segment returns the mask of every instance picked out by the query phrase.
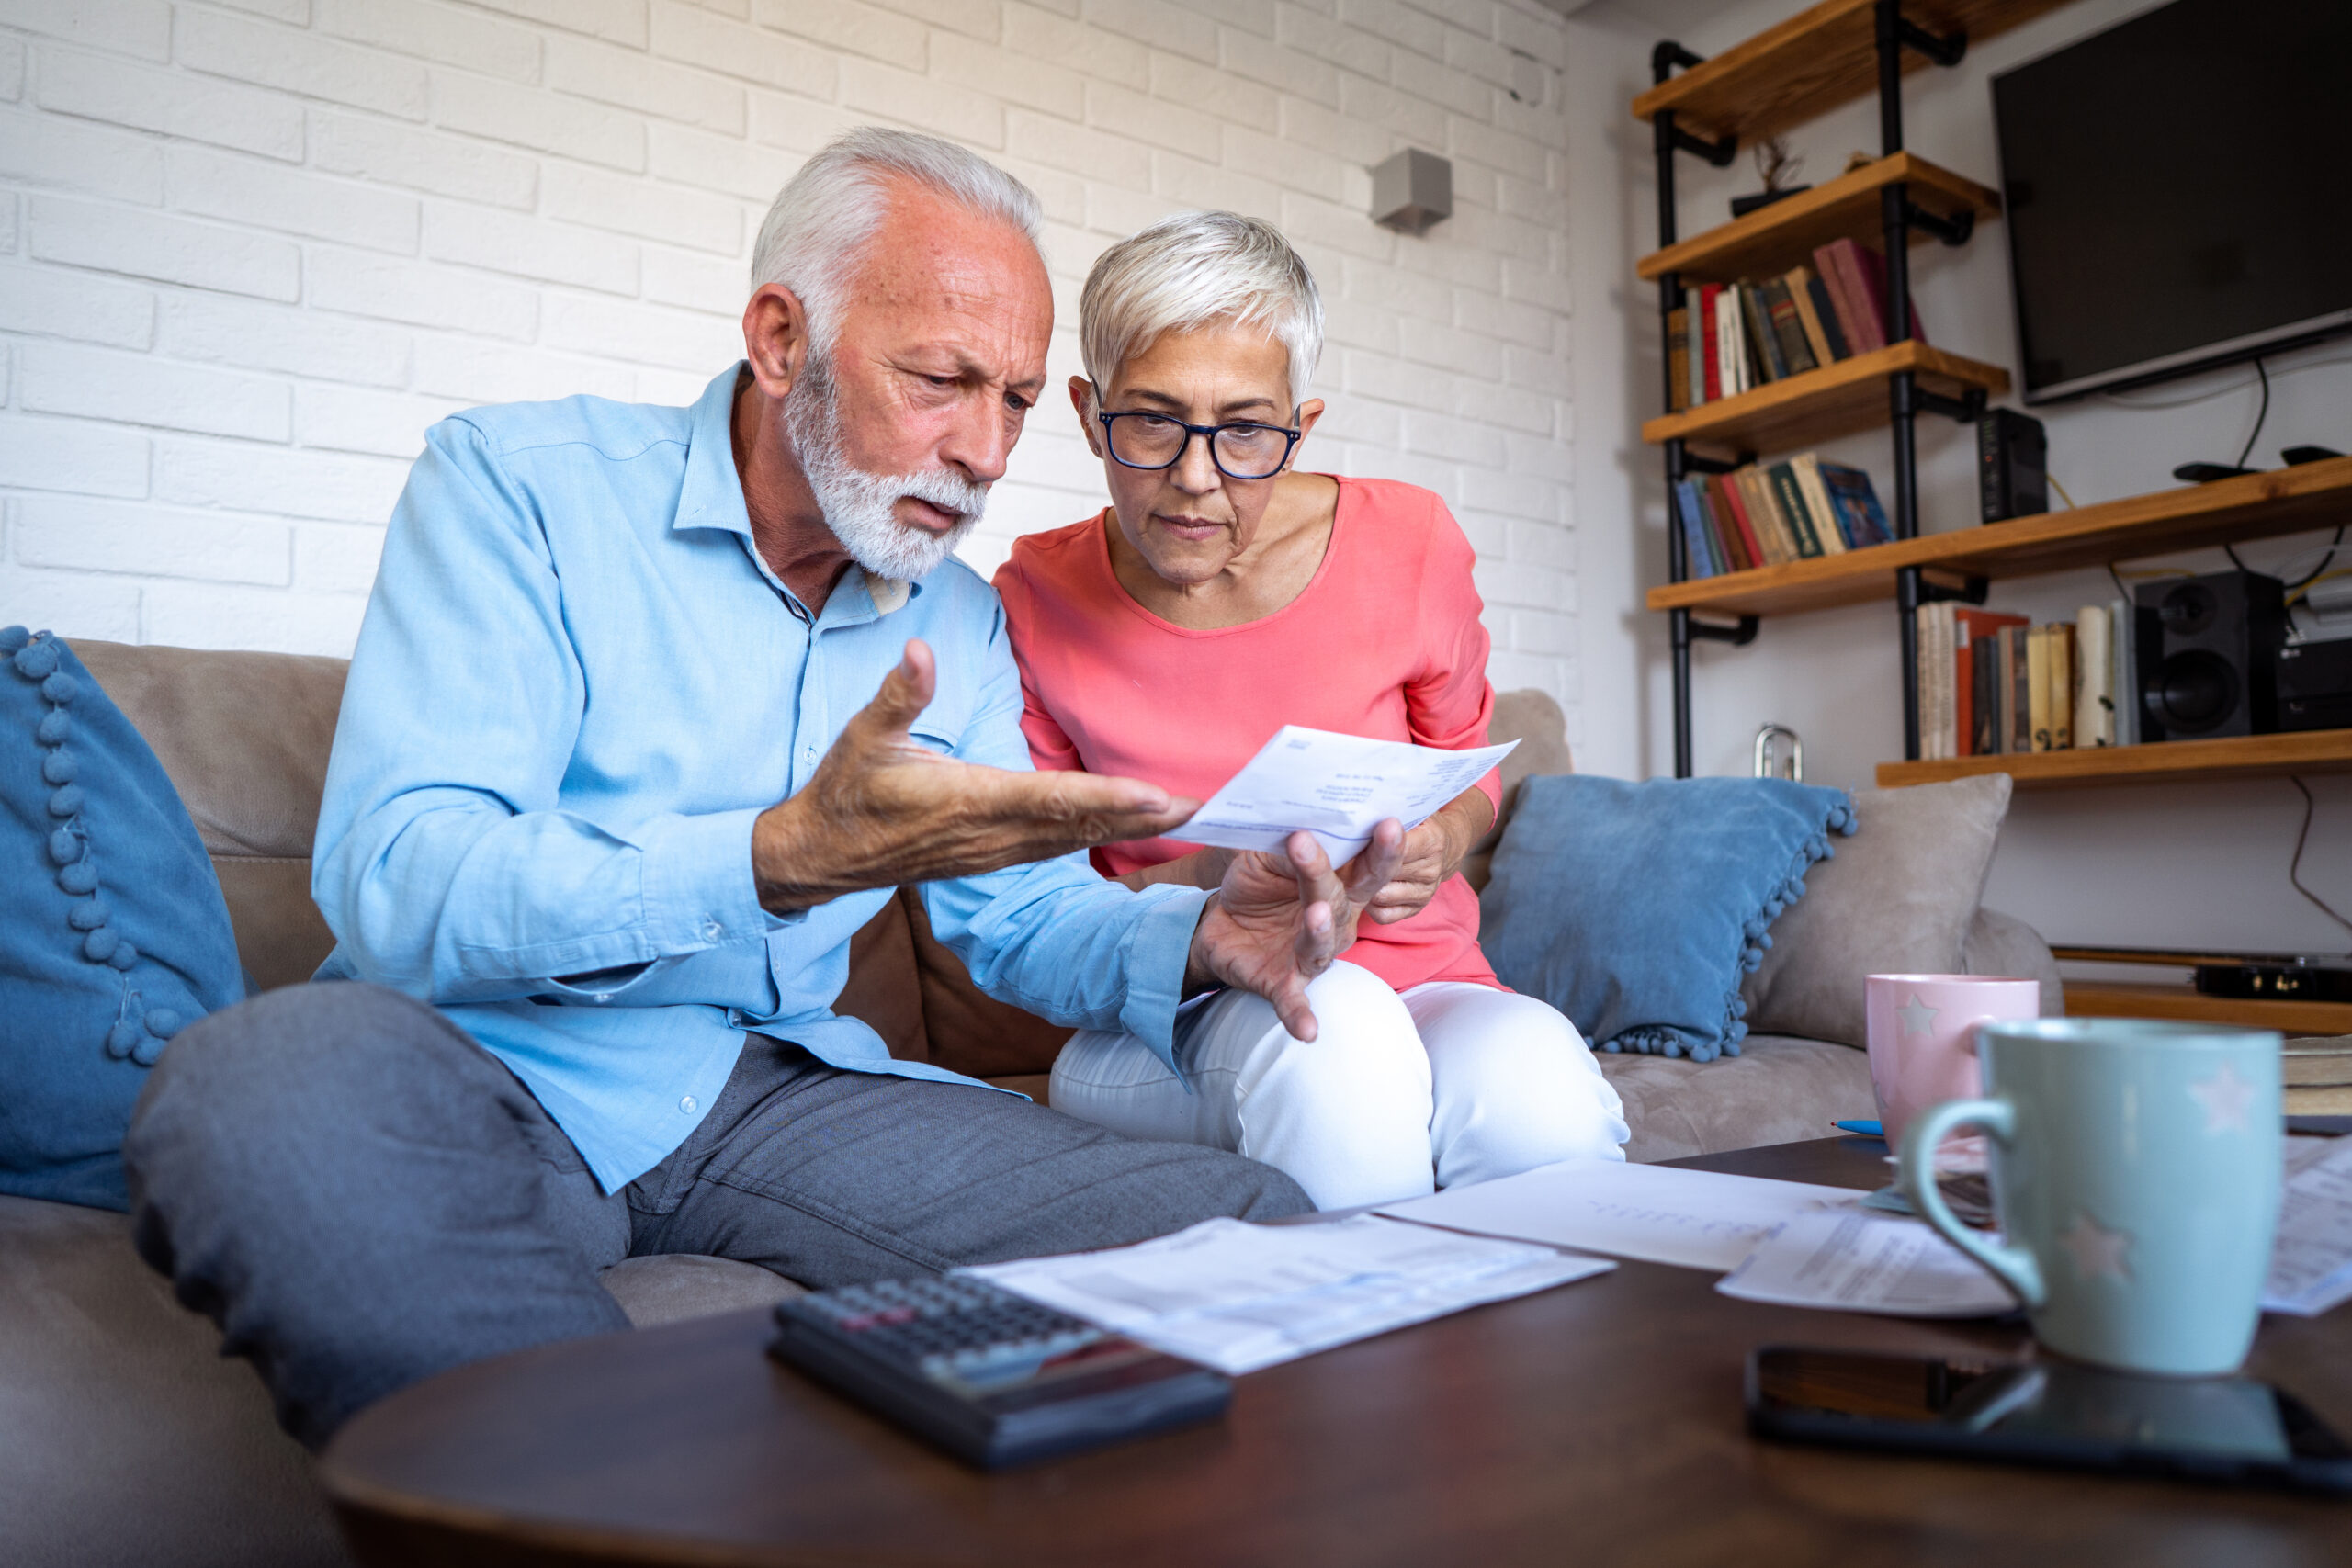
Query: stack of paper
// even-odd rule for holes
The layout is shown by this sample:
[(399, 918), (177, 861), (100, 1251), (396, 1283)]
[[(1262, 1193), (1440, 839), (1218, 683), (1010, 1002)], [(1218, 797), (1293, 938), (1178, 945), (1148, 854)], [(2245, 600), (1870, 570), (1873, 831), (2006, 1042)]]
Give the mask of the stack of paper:
[(1342, 863), (1365, 847), (1379, 822), (1394, 817), (1408, 830), (1469, 788), (1518, 744), (1452, 750), (1285, 726), (1191, 818), (1170, 835), (1186, 841), (1247, 850), (1279, 851), (1295, 830), (1312, 831), (1334, 864)]
[(1498, 1301), (1605, 1272), (1615, 1266), (1600, 1259), (1564, 1255), (1551, 1247), (1463, 1235), (1361, 1215), (1332, 1224), (1265, 1226), (1223, 1218), (1133, 1247), (978, 1267), (966, 1270), (1020, 1294), (1175, 1354), (1236, 1375), (1481, 1303)]
[(1379, 1213), (1421, 1224), (1687, 1267), (1724, 1270), (1737, 1267), (1764, 1237), (1791, 1219), (1825, 1206), (1851, 1206), (1862, 1196), (1854, 1190), (1604, 1159), (1575, 1159), (1382, 1208)]
[(2290, 1140), (2290, 1174), (2283, 1191), (2271, 1265), (2262, 1303), (2265, 1309), (2299, 1315), (2317, 1315), (2352, 1298), (2352, 1138), (2327, 1140), (2315, 1151), (2300, 1139)]
[(1984, 1269), (1923, 1223), (1855, 1207), (1811, 1212), (1792, 1220), (1766, 1239), (1715, 1288), (1724, 1294), (1759, 1303), (1914, 1316), (1977, 1316), (2007, 1313), (2018, 1305), (2009, 1292)]

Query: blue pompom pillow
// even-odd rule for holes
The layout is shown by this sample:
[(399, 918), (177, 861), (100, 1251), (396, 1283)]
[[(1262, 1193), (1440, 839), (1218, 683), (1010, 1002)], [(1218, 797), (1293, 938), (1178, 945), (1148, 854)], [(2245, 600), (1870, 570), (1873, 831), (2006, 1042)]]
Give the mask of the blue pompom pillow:
[(1804, 893), (1805, 870), (1832, 853), (1829, 833), (1851, 834), (1857, 819), (1845, 792), (1775, 780), (1717, 778), (1634, 783), (1598, 776), (1532, 776), (1523, 783), (1483, 894), (1481, 947), (1501, 980), (1515, 990), (1543, 998), (1568, 1016), (1596, 1050), (1652, 1053), (1702, 1061), (1738, 1053), (1747, 1031), (1740, 980), (1761, 963), (1771, 920)]
[(165, 1041), (194, 1018), (243, 998), (243, 989), (232, 927), (218, 881), (194, 825), (153, 750), (61, 639), (13, 626), (0, 631), (0, 885), (8, 888), (7, 913), (0, 921), (0, 1192), (119, 1210), (128, 1206), (119, 1149), (131, 1107)]

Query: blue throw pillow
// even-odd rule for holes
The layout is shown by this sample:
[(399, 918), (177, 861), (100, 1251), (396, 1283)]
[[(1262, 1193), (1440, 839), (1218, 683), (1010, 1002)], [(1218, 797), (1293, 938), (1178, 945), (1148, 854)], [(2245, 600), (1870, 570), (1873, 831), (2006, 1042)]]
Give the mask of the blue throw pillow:
[(1597, 1050), (1653, 1053), (1701, 1061), (1738, 1053), (1747, 1031), (1740, 980), (1761, 963), (1770, 921), (1804, 893), (1806, 868), (1832, 853), (1827, 834), (1854, 831), (1854, 808), (1845, 792), (1775, 780), (1714, 778), (1634, 783), (1600, 777), (1538, 776), (1526, 779), (1497, 852), (1482, 902), (1482, 949), (1506, 986), (1548, 1000), (1571, 1019)]
[(164, 1043), (189, 1021), (243, 998), (241, 972), (223, 895), (195, 827), (153, 750), (62, 640), (13, 626), (0, 631), (0, 860), (9, 908), (0, 923), (0, 1192), (119, 1210), (129, 1206), (119, 1150), (130, 1110)]

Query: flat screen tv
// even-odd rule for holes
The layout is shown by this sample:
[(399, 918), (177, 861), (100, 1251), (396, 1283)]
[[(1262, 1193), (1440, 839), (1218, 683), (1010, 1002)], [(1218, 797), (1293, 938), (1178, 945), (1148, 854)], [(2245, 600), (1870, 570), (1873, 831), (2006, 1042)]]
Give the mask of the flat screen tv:
[(2176, 0), (1992, 79), (2025, 402), (2034, 405), (2177, 377), (2352, 330), (2352, 0)]

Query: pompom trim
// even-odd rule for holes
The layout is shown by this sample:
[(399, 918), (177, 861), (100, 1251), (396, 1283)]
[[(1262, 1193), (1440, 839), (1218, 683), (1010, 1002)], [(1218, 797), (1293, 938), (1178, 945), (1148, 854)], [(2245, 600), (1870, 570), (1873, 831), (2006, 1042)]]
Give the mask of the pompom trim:
[(129, 976), (140, 956), (135, 947), (111, 928), (111, 910), (103, 898), (85, 814), (86, 792), (75, 782), (80, 761), (68, 746), (72, 727), (71, 705), (79, 694), (81, 682), (63, 670), (56, 639), (51, 632), (29, 633), (22, 626), (0, 629), (0, 649), (18, 676), (36, 686), (50, 709), (35, 726), (34, 740), (43, 750), (40, 777), (54, 788), (47, 806), (53, 827), (47, 836), (46, 852), (57, 886), (75, 899), (67, 915), (68, 936), (87, 963), (115, 970), (120, 976), (121, 994), (117, 1019), (101, 1042), (107, 1055), (151, 1067), (181, 1021), (171, 1009), (147, 1009)]
[[(1841, 792), (1819, 828), (1798, 848), (1780, 882), (1766, 897), (1757, 912), (1742, 924), (1743, 944), (1736, 972), (1741, 977), (1758, 969), (1771, 942), (1769, 925), (1806, 892), (1805, 873), (1819, 861), (1835, 857), (1829, 833), (1850, 836), (1860, 825), (1849, 796)], [(1725, 996), (1722, 1041), (1693, 1041), (1683, 1031), (1665, 1025), (1642, 1025), (1624, 1030), (1600, 1047), (1608, 1052), (1655, 1055), (1705, 1063), (1720, 1055), (1737, 1056), (1748, 1032), (1745, 1019), (1747, 1008), (1736, 978)]]

